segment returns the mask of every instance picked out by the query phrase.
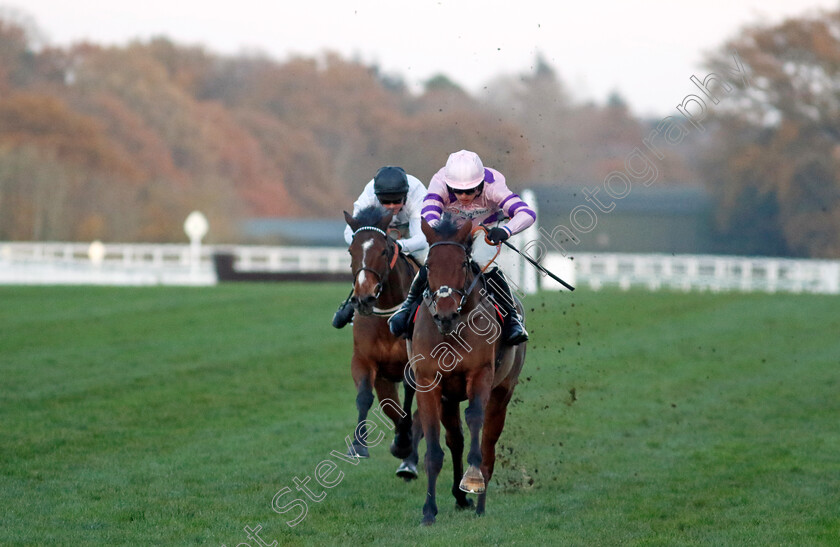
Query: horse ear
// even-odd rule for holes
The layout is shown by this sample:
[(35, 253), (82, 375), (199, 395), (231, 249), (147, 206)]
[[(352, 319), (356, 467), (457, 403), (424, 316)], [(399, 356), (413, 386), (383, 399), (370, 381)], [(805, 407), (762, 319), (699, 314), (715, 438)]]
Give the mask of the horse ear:
[(437, 235), (434, 230), (431, 226), (426, 220), (426, 219), (421, 217), (421, 227), (422, 231), (425, 236), (428, 243), (431, 244), (437, 239)]
[(346, 222), (351, 228), (354, 232), (359, 228), (358, 224), (355, 220), (347, 211), (343, 211), (345, 220)]
[(458, 231), (455, 238), (456, 241), (463, 243), (467, 241), (472, 230), (473, 226), (472, 220), (468, 219), (462, 227)]
[(382, 219), (377, 226), (380, 230), (387, 231), (387, 227), (388, 228), (393, 217), (393, 213), (389, 211)]

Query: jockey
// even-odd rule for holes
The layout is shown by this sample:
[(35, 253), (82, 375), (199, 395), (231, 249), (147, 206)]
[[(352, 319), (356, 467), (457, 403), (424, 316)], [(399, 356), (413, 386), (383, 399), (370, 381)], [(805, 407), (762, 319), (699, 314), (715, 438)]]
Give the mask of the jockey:
[[(497, 245), (525, 229), (535, 222), (536, 214), (519, 196), (508, 189), (503, 175), (497, 169), (485, 168), (477, 153), (461, 150), (450, 155), (446, 164), (433, 177), (423, 204), (423, 216), (429, 224), (437, 224), (443, 212), (449, 212), (460, 225), (469, 219), (488, 228), (487, 238)], [(493, 266), (483, 274), (497, 294), (496, 302), (506, 313), (501, 337), (505, 344), (516, 345), (528, 340), (528, 334), (516, 309), (509, 285), (498, 266)], [(406, 333), (416, 305), (427, 285), (427, 271), (425, 266), (418, 271), (403, 305), (389, 320), (389, 328), (397, 337)], [(472, 259), (483, 269), (493, 258), (497, 249), (485, 243), (483, 231), (477, 231), (472, 246)], [(506, 219), (510, 220), (504, 225), (499, 224)]]
[[(390, 227), (399, 231), (400, 235), (397, 244), (402, 252), (411, 255), (419, 264), (423, 264), (428, 247), (425, 237), (421, 229), (421, 209), (426, 189), (420, 180), (413, 176), (407, 175), (402, 167), (390, 166), (381, 167), (372, 180), (368, 182), (359, 198), (354, 203), (353, 216), (357, 215), (361, 210), (371, 206), (382, 206), (393, 214)], [(348, 300), (341, 305), (333, 317), (332, 325), (336, 328), (342, 328), (353, 318), (354, 310)], [(347, 245), (351, 243), (354, 235), (351, 227), (346, 225), (344, 235)]]

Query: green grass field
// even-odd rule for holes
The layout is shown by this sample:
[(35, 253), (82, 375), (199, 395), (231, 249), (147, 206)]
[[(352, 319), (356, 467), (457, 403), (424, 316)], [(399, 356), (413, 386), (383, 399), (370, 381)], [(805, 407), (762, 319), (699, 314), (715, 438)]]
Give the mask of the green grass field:
[[(352, 332), (329, 327), (332, 312), (347, 292), (344, 285), (270, 284), (199, 288), (142, 288), (2, 287), (0, 295), (0, 545), (259, 545), (242, 528), (261, 526), (260, 536), (266, 543), (313, 545), (367, 544), (757, 545), (837, 545), (840, 531), (840, 298), (800, 295), (609, 292), (546, 293), (526, 298), (531, 339), (525, 369), (511, 408), (484, 517), (454, 510), (448, 453), (439, 485), (439, 519), (433, 527), (419, 526), (426, 479), (406, 484), (393, 476), (397, 463), (383, 441), (357, 467), (331, 457), (355, 425), (354, 391), (349, 372)], [(328, 491), (310, 482), (313, 492), (326, 494), (321, 502), (308, 501), (308, 515), (294, 528), (285, 525), (297, 512), (280, 515), (270, 507), (276, 492), (310, 476), (325, 459), (334, 459), (344, 477)]]

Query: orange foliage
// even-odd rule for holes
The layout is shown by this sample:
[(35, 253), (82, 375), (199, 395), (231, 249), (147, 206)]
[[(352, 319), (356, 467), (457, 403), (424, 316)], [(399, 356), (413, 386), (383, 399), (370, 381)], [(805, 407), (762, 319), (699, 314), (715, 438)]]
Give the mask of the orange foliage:
[(29, 145), (53, 151), (58, 158), (78, 166), (97, 172), (104, 171), (118, 173), (127, 177), (134, 177), (138, 175), (128, 159), (112, 146), (104, 136), (103, 128), (94, 119), (71, 111), (65, 102), (57, 98), (45, 95), (16, 93), (0, 100), (0, 144), (9, 147)]
[[(548, 184), (575, 177), (583, 184), (615, 168), (639, 141), (641, 123), (625, 111), (571, 106), (552, 70), (543, 61), (515, 97), (521, 107), (516, 116), (508, 115), (510, 103), (474, 99), (443, 76), (432, 79), (420, 96), (411, 94), (398, 79), (380, 74), (378, 69), (327, 52), (315, 58), (294, 57), (281, 63), (261, 56), (224, 57), (162, 39), (110, 48), (82, 42), (65, 49), (32, 50), (25, 31), (0, 19), (0, 238), (91, 238), (157, 241), (183, 241), (182, 221), (192, 209), (202, 209), (211, 221), (210, 241), (236, 240), (238, 222), (252, 216), (314, 216), (339, 218), (382, 164), (401, 165), (426, 183), (445, 162), (449, 153), (466, 148), (478, 152), (486, 164), (502, 171), (515, 189), (534, 182)], [(682, 165), (677, 158), (670, 160), (678, 171)], [(27, 188), (27, 177), (39, 180)]]
[(733, 66), (732, 51), (736, 52), (749, 73), (749, 85), (734, 85), (729, 97), (716, 111), (718, 130), (703, 172), (719, 200), (718, 221), (725, 237), (740, 238), (755, 225), (763, 227), (748, 239), (747, 252), (775, 252), (791, 255), (840, 258), (840, 158), (835, 154), (840, 138), (840, 96), (836, 91), (840, 86), (840, 10), (814, 16), (792, 18), (773, 26), (756, 26), (743, 31), (709, 58), (708, 65), (721, 75)]

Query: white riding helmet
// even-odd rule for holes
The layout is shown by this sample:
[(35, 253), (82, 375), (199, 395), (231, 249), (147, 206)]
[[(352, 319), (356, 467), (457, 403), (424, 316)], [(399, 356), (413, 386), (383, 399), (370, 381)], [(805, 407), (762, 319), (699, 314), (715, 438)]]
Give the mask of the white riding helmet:
[(476, 187), (484, 181), (485, 175), (485, 170), (482, 161), (476, 153), (465, 150), (461, 150), (450, 155), (444, 168), (443, 177), (447, 185), (454, 189), (463, 190), (468, 190)]

